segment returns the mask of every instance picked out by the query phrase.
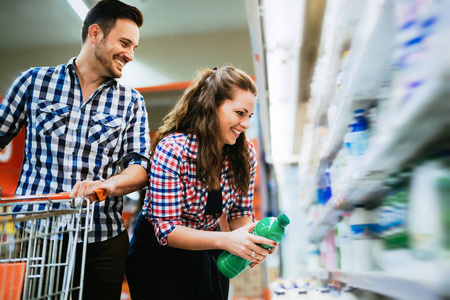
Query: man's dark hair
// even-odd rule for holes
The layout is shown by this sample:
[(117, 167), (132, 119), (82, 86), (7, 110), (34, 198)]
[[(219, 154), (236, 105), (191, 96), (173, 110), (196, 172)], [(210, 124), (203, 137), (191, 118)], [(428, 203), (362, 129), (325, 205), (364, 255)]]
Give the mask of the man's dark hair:
[(88, 34), (89, 27), (93, 24), (98, 24), (101, 29), (106, 37), (109, 33), (114, 27), (117, 19), (128, 19), (134, 21), (138, 27), (141, 27), (143, 23), (143, 16), (141, 12), (135, 7), (129, 5), (117, 0), (101, 0), (94, 5), (89, 11), (85, 19), (84, 19), (81, 32), (82, 42), (84, 44)]

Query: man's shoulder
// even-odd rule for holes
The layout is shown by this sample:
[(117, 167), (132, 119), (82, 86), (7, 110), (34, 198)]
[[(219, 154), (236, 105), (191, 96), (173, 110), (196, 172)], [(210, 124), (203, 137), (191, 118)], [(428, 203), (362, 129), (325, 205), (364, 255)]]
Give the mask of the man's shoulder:
[(67, 64), (59, 64), (61, 65), (53, 66), (47, 66), (33, 67), (29, 68), (26, 72), (38, 75), (40, 74), (44, 75), (49, 74), (53, 74), (57, 73), (58, 74), (65, 71), (67, 68), (68, 67)]
[(142, 97), (141, 93), (135, 88), (132, 88), (119, 83), (117, 79), (111, 79), (114, 80), (116, 83), (116, 85), (119, 90), (126, 95), (132, 95), (133, 98), (138, 98)]

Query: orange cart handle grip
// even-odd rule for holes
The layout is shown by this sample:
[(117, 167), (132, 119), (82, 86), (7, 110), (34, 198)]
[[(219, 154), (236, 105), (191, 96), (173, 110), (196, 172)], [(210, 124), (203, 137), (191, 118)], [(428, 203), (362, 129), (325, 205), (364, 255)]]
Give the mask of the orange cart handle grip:
[[(4, 201), (13, 200), (21, 200), (34, 201), (32, 200), (38, 201), (43, 199), (56, 200), (61, 200), (71, 198), (69, 193), (57, 193), (53, 194), (49, 194), (33, 196), (19, 196), (5, 197), (1, 197), (0, 199)], [(106, 193), (104, 189), (98, 189), (93, 191), (94, 192), (88, 195), (85, 195), (85, 197), (90, 196), (96, 196), (100, 202), (106, 199)]]

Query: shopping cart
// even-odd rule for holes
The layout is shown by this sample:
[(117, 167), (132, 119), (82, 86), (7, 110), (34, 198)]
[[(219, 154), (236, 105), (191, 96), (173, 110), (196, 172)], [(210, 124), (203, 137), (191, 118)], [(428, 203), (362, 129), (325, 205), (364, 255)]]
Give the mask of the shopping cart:
[[(72, 198), (66, 193), (36, 196), (24, 196), (0, 198), (0, 299), (81, 299), (83, 290), (83, 280), (88, 231), (92, 230), (94, 201), (89, 201), (88, 196), (95, 196), (100, 200), (105, 200), (105, 194), (103, 190), (97, 190), (93, 194)], [(45, 210), (14, 213), (12, 208), (18, 205), (38, 205)], [(81, 261), (76, 262), (77, 251)]]

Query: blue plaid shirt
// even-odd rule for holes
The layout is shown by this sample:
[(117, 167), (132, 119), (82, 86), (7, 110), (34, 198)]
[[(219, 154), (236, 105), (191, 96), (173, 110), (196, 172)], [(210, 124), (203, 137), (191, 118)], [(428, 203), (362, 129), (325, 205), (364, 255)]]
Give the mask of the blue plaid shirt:
[[(15, 195), (36, 195), (71, 191), (76, 182), (84, 180), (104, 180), (133, 164), (139, 164), (148, 171), (149, 166), (150, 136), (144, 99), (138, 91), (119, 85), (114, 78), (101, 85), (85, 103), (82, 102), (82, 93), (74, 65), (75, 57), (67, 63), (54, 67), (31, 68), (20, 75), (11, 86), (0, 106), (0, 149), (4, 148), (20, 131), (25, 126), (26, 138), (22, 170)], [(104, 201), (96, 204), (94, 210), (94, 231), (89, 233), (89, 242), (100, 242), (118, 235), (125, 229), (122, 217), (123, 197), (109, 197)], [(46, 209), (44, 205), (15, 206), (15, 211), (30, 211)]]

